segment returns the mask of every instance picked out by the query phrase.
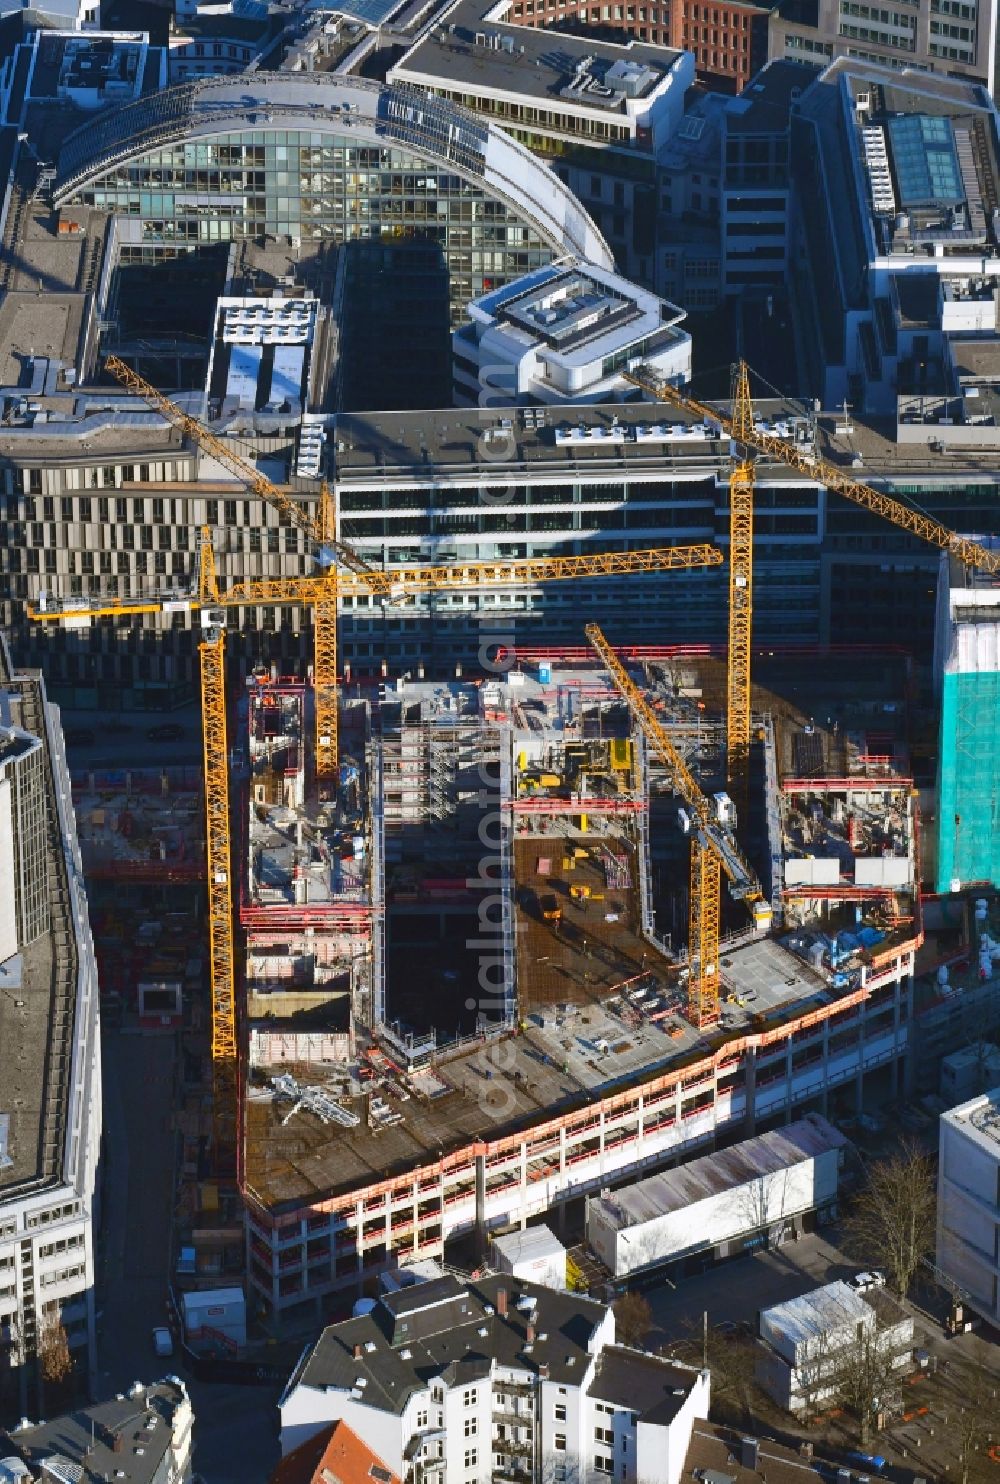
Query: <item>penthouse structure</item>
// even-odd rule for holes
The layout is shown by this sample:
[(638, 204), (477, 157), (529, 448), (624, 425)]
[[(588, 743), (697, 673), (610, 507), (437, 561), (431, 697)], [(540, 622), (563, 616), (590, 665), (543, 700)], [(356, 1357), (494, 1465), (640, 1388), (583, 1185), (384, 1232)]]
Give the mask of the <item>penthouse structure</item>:
[(83, 1367), (94, 1365), (94, 1207), (101, 1122), (101, 1083), (97, 979), (58, 712), (48, 701), (41, 676), (13, 669), (5, 643), (0, 640), (0, 1035), (5, 1067), (0, 1097), (0, 1321), (9, 1340), (13, 1366), (33, 1388), (38, 1353), (47, 1329), (62, 1323)]
[(527, 276), (469, 305), (469, 322), (453, 333), (454, 392), (457, 405), (606, 402), (636, 394), (621, 373), (641, 362), (665, 379), (682, 383), (691, 380), (691, 337), (680, 328), (684, 312), (617, 276), (581, 262), (567, 262)]

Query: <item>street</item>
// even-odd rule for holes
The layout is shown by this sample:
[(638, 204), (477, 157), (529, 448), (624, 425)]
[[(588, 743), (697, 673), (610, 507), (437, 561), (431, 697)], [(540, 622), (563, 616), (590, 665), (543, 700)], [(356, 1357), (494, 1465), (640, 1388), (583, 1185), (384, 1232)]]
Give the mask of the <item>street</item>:
[(126, 1029), (104, 1032), (104, 1200), (98, 1283), (98, 1373), (95, 1389), (100, 1399), (124, 1390), (135, 1380), (147, 1381), (175, 1370), (187, 1383), (195, 1410), (195, 1467), (207, 1484), (238, 1484), (265, 1479), (278, 1458), (276, 1387), (214, 1385), (192, 1380), (177, 1357), (167, 1362), (154, 1357), (151, 1329), (166, 1322), (175, 1150), (173, 1120), (176, 1041), (173, 1035), (142, 1035)]

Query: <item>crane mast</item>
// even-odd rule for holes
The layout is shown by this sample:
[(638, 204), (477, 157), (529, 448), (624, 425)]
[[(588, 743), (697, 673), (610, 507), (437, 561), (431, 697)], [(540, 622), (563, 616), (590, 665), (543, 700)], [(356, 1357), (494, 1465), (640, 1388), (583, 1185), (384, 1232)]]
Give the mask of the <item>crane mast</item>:
[(716, 816), (716, 812), (637, 685), (633, 681), (598, 625), (591, 623), (585, 629), (587, 640), (607, 669), (633, 717), (666, 768), (675, 792), (682, 799), (690, 820), (692, 843), (690, 878), (688, 1015), (699, 1029), (715, 1024), (719, 1015), (719, 969), (721, 873), (726, 872), (734, 896), (747, 902), (756, 931), (763, 932), (770, 926), (772, 914), (753, 869), (741, 853), (735, 841)]
[[(990, 550), (972, 540), (960, 536), (932, 518), (907, 506), (867, 484), (852, 479), (829, 461), (813, 453), (801, 452), (791, 442), (754, 426), (742, 429), (741, 442), (759, 454), (764, 454), (800, 473), (806, 479), (874, 513), (932, 545), (952, 554), (967, 566), (990, 573), (1000, 572), (1000, 551)], [(621, 373), (630, 382), (654, 398), (674, 405), (718, 426), (723, 433), (736, 438), (733, 418), (655, 375), (650, 368), (641, 366)]]
[(217, 1173), (231, 1174), (235, 1157), (238, 1077), (233, 917), (231, 833), (228, 764), (227, 714), (224, 673), (225, 625), (219, 622), (217, 576), (209, 531), (202, 532), (198, 583), (204, 636), (199, 645), (203, 743), (212, 1027), (213, 1116)]
[(749, 795), (749, 763), (751, 716), (751, 644), (753, 581), (754, 463), (747, 435), (754, 430), (747, 364), (742, 361), (735, 367), (733, 393), (733, 464), (729, 481), (730, 522), (729, 535), (729, 609), (727, 663), (727, 779), (739, 812), (745, 813)]
[[(315, 628), (328, 647), (315, 676), (318, 733), (335, 770), (337, 757), (336, 634), (337, 595), (340, 589), (356, 594), (373, 591), (393, 601), (427, 592), (509, 588), (552, 580), (720, 566), (724, 555), (709, 544), (582, 556), (409, 568), (387, 573), (356, 572), (341, 579), (332, 568), (315, 577), (244, 583), (220, 593), (210, 529), (202, 531), (196, 591), (187, 595), (153, 594), (147, 598), (42, 600), (28, 612), (35, 621), (50, 622), (198, 610), (204, 636), (199, 646), (202, 699), (212, 1018), (213, 1111), (217, 1162), (220, 1173), (229, 1173), (236, 1139), (238, 1077), (227, 718), (224, 666), (226, 611), (234, 607), (289, 604), (308, 605), (323, 612), (325, 620)], [(322, 518), (331, 520), (332, 501)]]
[(106, 367), (123, 386), (140, 396), (162, 416), (237, 477), (247, 490), (263, 499), (306, 536), (316, 549), (319, 566), (328, 575), (329, 591), (324, 601), (314, 606), (314, 649), (315, 713), (314, 764), (318, 781), (329, 784), (336, 776), (338, 753), (337, 649), (337, 601), (336, 570), (338, 566), (358, 576), (372, 571), (369, 565), (351, 546), (336, 539), (336, 518), (333, 500), (325, 481), (321, 489), (319, 519), (315, 522), (297, 503), (231, 449), (229, 445), (114, 355), (107, 357)]

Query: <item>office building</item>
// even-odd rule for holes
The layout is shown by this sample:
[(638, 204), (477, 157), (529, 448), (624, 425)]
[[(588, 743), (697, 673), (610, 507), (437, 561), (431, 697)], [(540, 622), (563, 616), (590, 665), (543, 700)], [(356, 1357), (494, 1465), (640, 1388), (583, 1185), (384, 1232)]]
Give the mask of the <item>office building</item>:
[(846, 1139), (823, 1118), (816, 1115), (777, 1131), (773, 1131), (587, 1201), (587, 1244), (616, 1278), (673, 1263), (686, 1263), (686, 1270), (699, 1270), (714, 1258), (730, 1257), (762, 1245), (779, 1245), (803, 1230), (803, 1219), (835, 1207), (840, 1170), (845, 1157)]
[(596, 6), (589, 0), (507, 0), (486, 10), (480, 4), (478, 13), (491, 24), (500, 23), (517, 38), (527, 29), (559, 27), (561, 40), (567, 35), (583, 40), (590, 47), (632, 42), (647, 43), (689, 52), (697, 68), (698, 78), (710, 87), (737, 93), (767, 59), (769, 4), (746, 0), (726, 0), (720, 5), (706, 5), (694, 0), (662, 0), (661, 4), (615, 7)]
[(996, 112), (984, 89), (970, 82), (842, 59), (832, 64), (797, 101), (792, 119), (792, 175), (795, 206), (790, 244), (798, 342), (807, 387), (826, 407), (849, 406), (893, 421), (896, 441), (968, 449), (995, 443), (993, 396), (1000, 356), (996, 309), (1000, 259), (995, 208), (998, 198), (998, 140)]
[(0, 1324), (10, 1337), (12, 1363), (33, 1384), (38, 1353), (48, 1330), (62, 1324), (79, 1367), (92, 1370), (94, 1362), (94, 1216), (101, 1123), (101, 1083), (97, 979), (58, 712), (48, 701), (41, 676), (12, 668), (6, 646), (0, 641), (0, 1041), (5, 1059), (0, 1095)]
[(845, 0), (816, 0), (810, 11), (791, 0), (782, 0), (770, 10), (768, 52), (771, 58), (783, 56), (822, 65), (841, 56), (897, 69), (916, 68), (944, 77), (966, 77), (985, 84), (991, 92), (996, 88), (1000, 41), (997, 7), (993, 0), (929, 0), (897, 10)]
[(328, 1327), (294, 1372), (279, 1403), (283, 1454), (298, 1446), (330, 1420), (344, 1421), (399, 1477), (488, 1481), (500, 1474), (541, 1484), (559, 1470), (568, 1479), (607, 1474), (627, 1481), (680, 1484), (694, 1422), (708, 1416), (710, 1375), (616, 1344), (614, 1312), (588, 1299), (502, 1276), (464, 1282), (449, 1276), (381, 1297), (369, 1314)]
[(787, 282), (791, 186), (790, 157), (791, 115), (799, 99), (815, 79), (815, 70), (800, 63), (781, 61), (765, 65), (736, 99), (702, 91), (691, 94), (683, 120), (658, 152), (658, 218), (656, 280), (657, 290), (690, 310), (713, 308), (724, 295), (742, 295), (749, 289), (778, 289)]
[(961, 1299), (990, 1324), (1000, 1321), (1000, 1263), (997, 1244), (1000, 1222), (1000, 1093), (995, 1089), (975, 1097), (942, 1115), (939, 1123), (938, 1214), (936, 1266)]
[[(390, 69), (390, 81), (413, 84), (455, 101), (482, 118), (496, 121), (545, 161), (585, 207), (613, 251), (617, 268), (631, 280), (652, 286), (656, 222), (655, 162), (657, 149), (679, 124), (688, 91), (695, 79), (694, 56), (683, 50), (627, 39), (627, 30), (610, 37), (603, 28), (560, 29), (556, 46), (549, 31), (537, 29), (535, 19), (476, 0), (454, 0)], [(556, 18), (543, 16), (539, 0), (538, 23)]]
[(642, 362), (662, 378), (682, 385), (691, 379), (691, 337), (681, 327), (684, 312), (614, 274), (578, 261), (566, 261), (525, 277), (468, 305), (468, 323), (453, 333), (454, 394), (457, 405), (484, 406), (539, 404), (553, 406), (634, 398), (635, 390), (623, 373)]
[(73, 1412), (34, 1424), (27, 1420), (5, 1435), (0, 1433), (0, 1476), (23, 1484), (125, 1478), (132, 1484), (190, 1484), (194, 1414), (186, 1386), (176, 1375), (148, 1384), (137, 1382), (125, 1394), (113, 1400), (77, 1408)]
[(944, 555), (938, 585), (935, 655), (936, 691), (940, 699), (938, 754), (936, 891), (956, 891), (967, 885), (1000, 884), (1000, 850), (995, 818), (995, 801), (1000, 794), (1000, 755), (997, 748), (997, 720), (1000, 715), (1000, 584), (986, 574), (971, 571)]
[[(134, 398), (97, 388), (42, 396), (45, 421), (26, 409), (0, 430), (0, 477), (4, 482), (1, 558), (11, 596), (1, 609), (20, 657), (41, 665), (68, 705), (160, 705), (190, 695), (198, 660), (190, 614), (150, 615), (124, 635), (103, 622), (73, 630), (28, 622), (24, 608), (44, 591), (61, 599), (189, 589), (199, 527), (212, 527), (221, 581), (306, 575), (315, 570), (305, 540), (261, 500), (229, 479)], [(682, 413), (638, 402), (560, 412), (523, 410), (447, 408), (433, 412), (324, 415), (320, 456), (336, 497), (339, 535), (379, 565), (499, 559), (710, 541), (726, 549), (728, 443)], [(869, 643), (875, 630), (885, 643), (932, 644), (937, 553), (906, 533), (818, 489), (787, 469), (761, 462), (757, 471), (755, 638), (759, 643)], [(608, 578), (514, 593), (452, 593), (444, 600), (417, 599), (402, 612), (353, 597), (341, 599), (341, 654), (356, 674), (402, 673), (424, 662), (428, 673), (453, 673), (455, 662), (475, 663), (483, 618), (499, 617), (523, 645), (580, 644), (580, 612), (610, 624), (621, 642), (724, 643), (726, 630), (724, 576), (712, 568), (650, 575), (640, 610), (628, 579)], [(926, 445), (892, 443), (881, 428), (853, 415), (847, 432), (837, 414), (821, 416), (814, 431), (824, 455), (848, 469), (863, 448), (869, 478), (901, 499), (912, 498), (953, 529), (995, 530), (998, 476), (988, 453), (968, 455), (976, 477)], [(233, 611), (229, 647), (247, 670), (258, 661), (300, 674), (309, 652), (309, 611), (285, 608)], [(763, 403), (760, 414), (810, 440), (813, 426), (800, 410)], [(315, 422), (309, 420), (309, 437), (283, 439), (283, 466), (294, 476), (303, 453), (315, 457)], [(318, 480), (299, 482), (305, 510), (318, 509)], [(263, 428), (283, 426), (267, 415)]]

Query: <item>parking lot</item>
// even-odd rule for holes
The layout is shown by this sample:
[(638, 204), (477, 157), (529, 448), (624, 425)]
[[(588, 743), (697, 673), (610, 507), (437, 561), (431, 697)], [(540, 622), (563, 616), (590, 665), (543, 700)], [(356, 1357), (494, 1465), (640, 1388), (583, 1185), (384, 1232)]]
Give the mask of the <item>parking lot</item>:
[[(653, 1327), (645, 1342), (651, 1349), (697, 1359), (704, 1314), (712, 1328), (720, 1327), (742, 1355), (734, 1356), (733, 1371), (751, 1372), (758, 1311), (797, 1297), (822, 1284), (853, 1276), (860, 1268), (839, 1246), (836, 1228), (826, 1228), (770, 1252), (760, 1252), (720, 1264), (703, 1274), (672, 1284), (659, 1278), (643, 1290), (652, 1313)], [(886, 1475), (908, 1480), (915, 1475), (936, 1479), (962, 1479), (959, 1432), (955, 1424), (958, 1411), (967, 1401), (969, 1372), (974, 1368), (987, 1375), (997, 1419), (993, 1442), (1000, 1442), (1000, 1346), (986, 1329), (949, 1338), (943, 1324), (949, 1308), (949, 1296), (927, 1283), (904, 1305), (914, 1319), (914, 1348), (926, 1351), (929, 1362), (902, 1383), (902, 1410), (890, 1419), (884, 1431), (873, 1433), (869, 1451), (886, 1459)], [(788, 1443), (810, 1442), (818, 1454), (842, 1463), (858, 1446), (856, 1420), (834, 1407), (812, 1422), (799, 1422), (755, 1391), (751, 1403), (758, 1430)], [(1000, 1464), (981, 1451), (970, 1465), (969, 1484), (1000, 1479)]]

